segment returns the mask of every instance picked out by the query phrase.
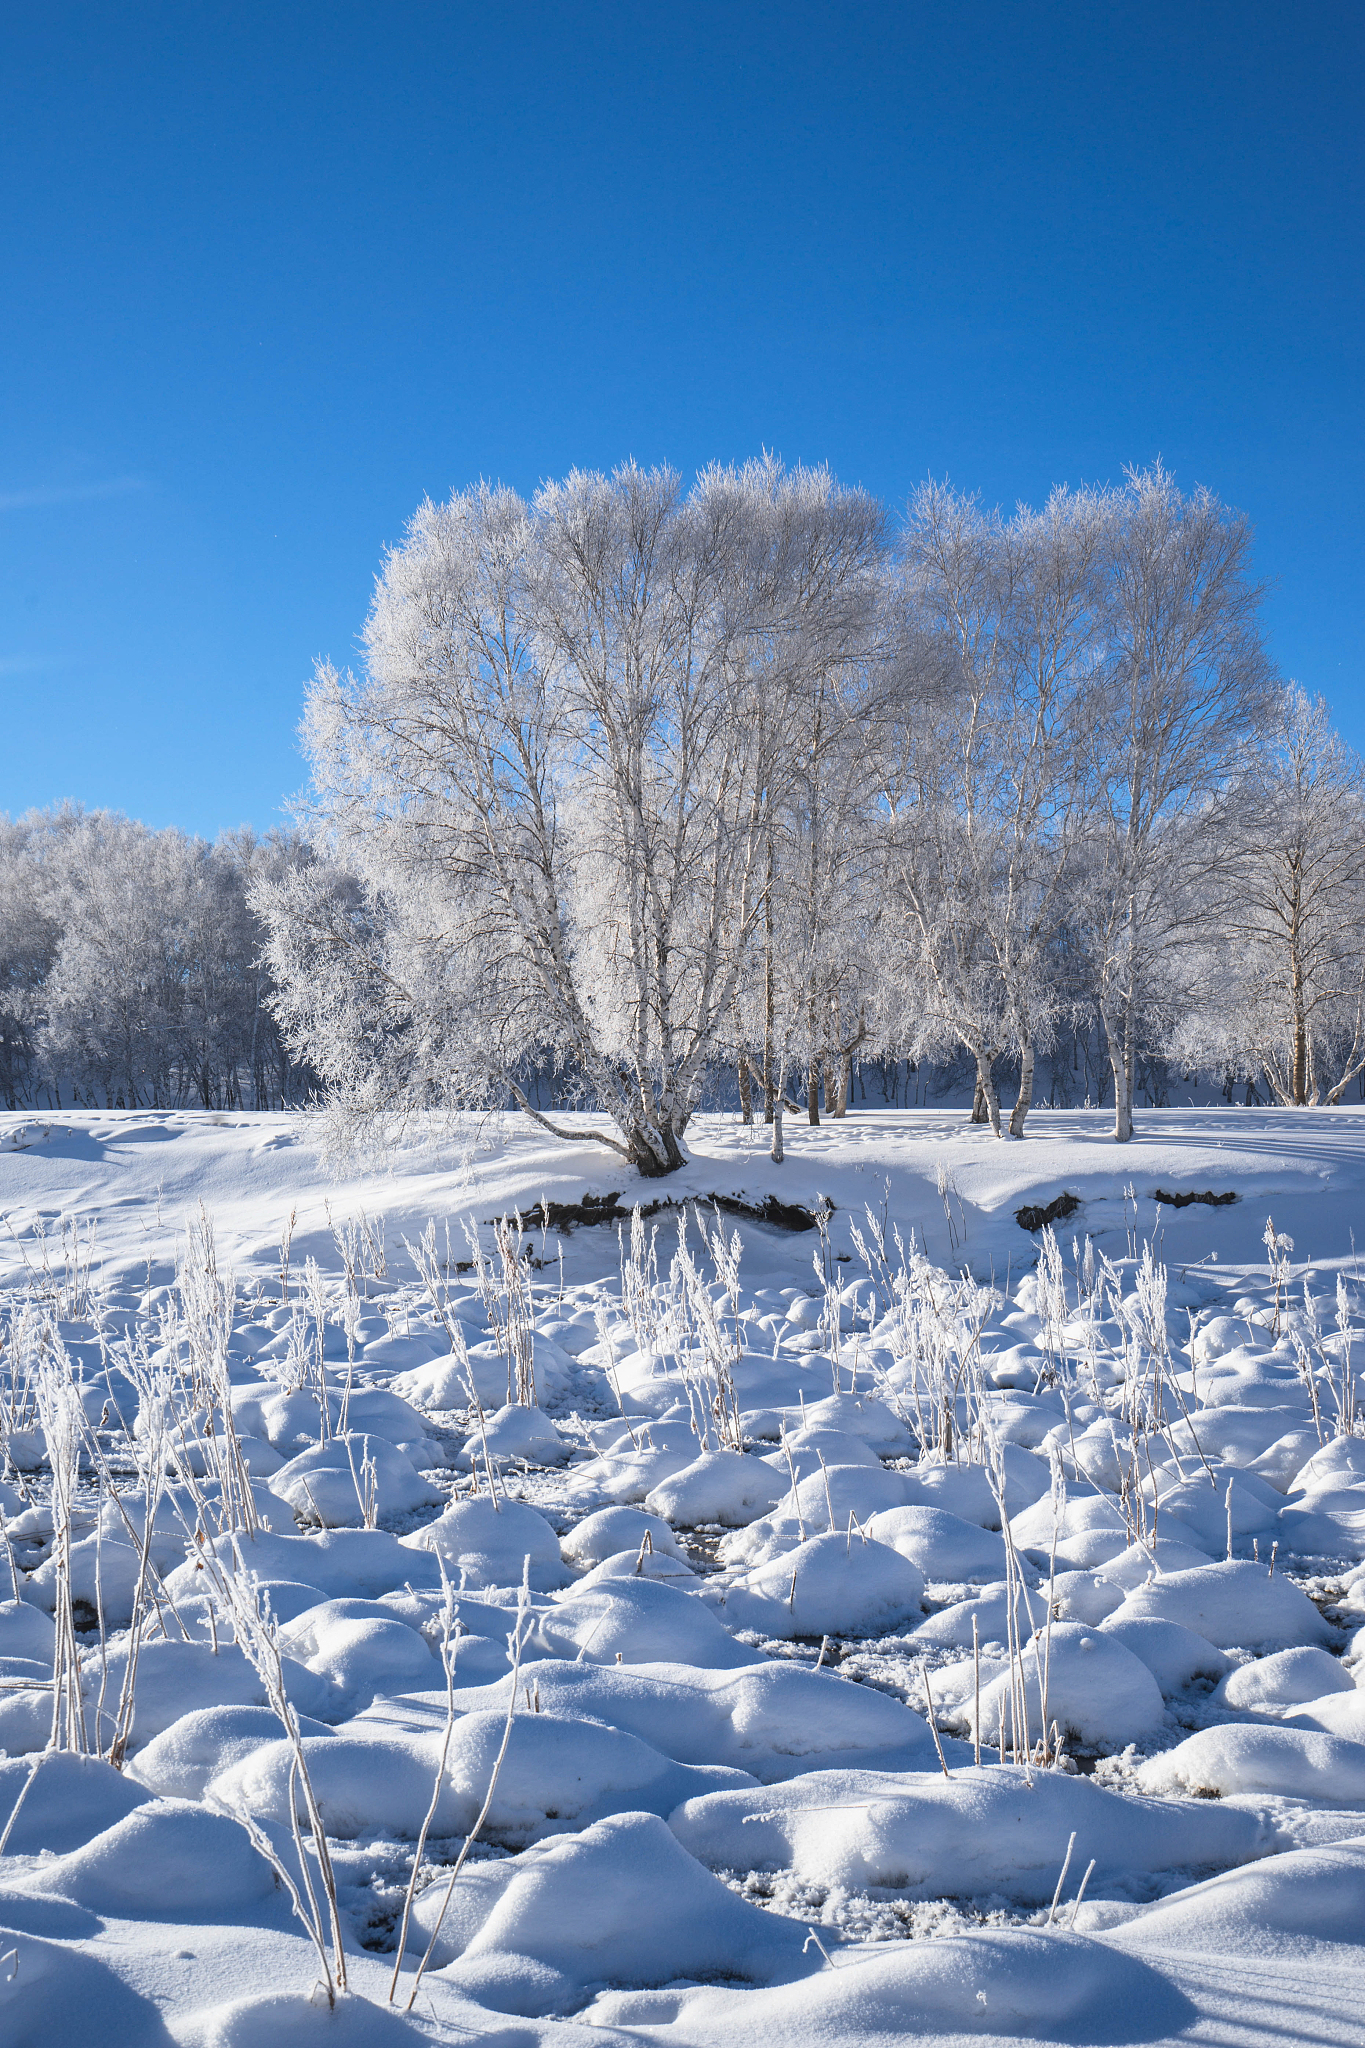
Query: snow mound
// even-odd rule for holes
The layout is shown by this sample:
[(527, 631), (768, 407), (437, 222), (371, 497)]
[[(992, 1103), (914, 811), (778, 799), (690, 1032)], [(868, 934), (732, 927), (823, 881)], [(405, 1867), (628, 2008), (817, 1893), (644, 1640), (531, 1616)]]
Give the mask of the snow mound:
[[(143, 1644), (139, 1657), (129, 1747), (130, 1755), (192, 1709), (222, 1704), (265, 1706), (266, 1695), (257, 1674), (236, 1646), (222, 1643), (216, 1656), (208, 1644), (162, 1640)], [(0, 1749), (14, 1756), (45, 1750), (51, 1733), (51, 1691), (13, 1691), (0, 1694)], [(102, 1674), (98, 1652), (86, 1653), (84, 1678), (90, 1734), (105, 1748), (112, 1739), (128, 1654), (127, 1643), (115, 1643), (107, 1652), (105, 1670)], [(286, 1688), (299, 1709), (327, 1719), (330, 1690), (325, 1681), (288, 1657), (283, 1664)], [(102, 1681), (104, 1685), (104, 1706), (96, 1709)]]
[(1238, 1315), (1224, 1314), (1214, 1316), (1201, 1326), (1194, 1338), (1193, 1354), (1195, 1362), (1200, 1365), (1217, 1360), (1227, 1360), (1230, 1354), (1239, 1355), (1265, 1351), (1268, 1347), (1263, 1337), (1252, 1331), (1246, 1319)]
[(1122, 1604), (1124, 1593), (1108, 1578), (1100, 1574), (1071, 1570), (1049, 1577), (1048, 1586), (1054, 1614), (1058, 1620), (1078, 1622), (1092, 1627), (1100, 1624)]
[(1015, 1546), (1045, 1568), (1050, 1564), (1055, 1542), (1056, 1565), (1064, 1569), (1093, 1570), (1128, 1549), (1128, 1528), (1115, 1502), (1104, 1494), (1071, 1494), (1058, 1513), (1051, 1499), (1044, 1496), (1010, 1520), (1011, 1533)]
[(275, 1890), (275, 1875), (237, 1822), (194, 1805), (170, 1801), (141, 1806), (81, 1847), (45, 1863), (28, 1875), (24, 1889), (57, 1895), (98, 1914), (127, 1919), (149, 1918), (186, 1922), (261, 1918), (263, 1905)]
[(276, 1579), (259, 1579), (257, 1585), (263, 1604), (268, 1602), (271, 1618), (278, 1623), (288, 1623), (312, 1607), (322, 1604), (326, 1597), (321, 1588), (296, 1581)]
[(1133, 1545), (1128, 1550), (1105, 1562), (1101, 1569), (1102, 1577), (1125, 1593), (1141, 1587), (1157, 1575), (1204, 1569), (1211, 1562), (1207, 1553), (1191, 1544), (1165, 1534)]
[(911, 1505), (883, 1511), (873, 1516), (866, 1531), (874, 1541), (888, 1545), (916, 1566), (927, 1580), (956, 1583), (999, 1581), (1007, 1571), (1004, 1538), (939, 1507)]
[[(566, 1827), (587, 1825), (612, 1813), (634, 1809), (666, 1814), (688, 1797), (754, 1783), (747, 1773), (722, 1767), (684, 1765), (664, 1756), (634, 1735), (584, 1719), (533, 1711), (517, 1713), (485, 1826), (487, 1839), (516, 1848)], [(304, 1748), (310, 1775), (329, 1833), (348, 1839), (383, 1830), (405, 1839), (416, 1837), (431, 1797), (443, 1738), (434, 1730), (425, 1734), (305, 1739)], [(460, 1718), (453, 1732), (432, 1829), (436, 1836), (462, 1834), (471, 1827), (487, 1792), (504, 1732), (505, 1714), (473, 1713)], [(282, 1740), (253, 1753), (210, 1781), (206, 1796), (228, 1808), (287, 1824), (293, 1752)]]
[[(0, 1973), (0, 2035), (7, 2048), (66, 2048), (66, 2044), (80, 2044), (80, 2048), (129, 2048), (129, 2044), (155, 2043), (164, 2048), (170, 2039), (156, 2005), (120, 1978), (115, 1961), (83, 1952), (76, 1938), (42, 1939), (29, 1933), (18, 1941), (5, 1936), (5, 1961)], [(98, 1925), (82, 1909), (45, 1900), (39, 1909), (44, 1925), (57, 1921), (63, 1935), (96, 1934)], [(17, 1909), (27, 1923), (35, 1914), (32, 1901), (25, 1899)], [(8, 1958), (17, 1951), (18, 1967)]]
[(314, 1521), (329, 1529), (364, 1526), (368, 1506), (381, 1518), (403, 1516), (440, 1502), (441, 1496), (424, 1480), (403, 1452), (380, 1437), (352, 1431), (296, 1455), (268, 1480), (268, 1486), (303, 1522)]
[(906, 1475), (876, 1464), (824, 1467), (783, 1495), (772, 1512), (723, 1540), (719, 1554), (725, 1564), (758, 1566), (779, 1557), (817, 1532), (846, 1536), (852, 1523), (862, 1528), (878, 1513), (905, 1505)]
[[(582, 1716), (635, 1734), (665, 1755), (687, 1763), (719, 1763), (744, 1771), (766, 1784), (839, 1761), (849, 1765), (886, 1758), (913, 1769), (936, 1764), (930, 1731), (922, 1718), (891, 1696), (831, 1674), (780, 1661), (760, 1661), (740, 1670), (706, 1671), (675, 1662), (616, 1667), (546, 1660), (531, 1667), (521, 1683), (530, 1684), (543, 1712)], [(494, 1684), (455, 1692), (460, 1712), (506, 1711), (511, 1674)]]
[(1306, 1457), (1319, 1446), (1319, 1432), (1309, 1421), (1287, 1430), (1252, 1461), (1246, 1469), (1263, 1478), (1281, 1494), (1288, 1492), (1296, 1474), (1301, 1468)]
[(762, 1661), (760, 1653), (737, 1643), (699, 1595), (644, 1578), (629, 1578), (572, 1587), (541, 1614), (527, 1647), (533, 1654), (577, 1658), (601, 1664), (683, 1662), (704, 1669), (729, 1669)]
[(1140, 1767), (1139, 1780), (1144, 1790), (1156, 1793), (1187, 1792), (1197, 1795), (1265, 1794), (1310, 1799), (1342, 1806), (1365, 1804), (1365, 1745), (1315, 1730), (1277, 1726), (1237, 1724), (1203, 1729), (1172, 1749), (1149, 1759)]
[[(1319, 1557), (1365, 1559), (1365, 1495), (1359, 1495), (1355, 1511), (1343, 1512), (1337, 1507), (1313, 1503), (1302, 1508), (1290, 1504), (1281, 1511), (1276, 1528), (1282, 1552), (1301, 1557)], [(1331, 1495), (1333, 1503), (1340, 1501), (1341, 1495)]]
[(1282, 1576), (1271, 1577), (1264, 1566), (1230, 1560), (1193, 1569), (1168, 1572), (1129, 1593), (1115, 1619), (1156, 1619), (1177, 1621), (1218, 1646), (1268, 1650), (1330, 1642), (1333, 1631), (1304, 1593)]
[(1354, 1679), (1338, 1660), (1316, 1647), (1281, 1651), (1230, 1672), (1215, 1695), (1218, 1703), (1239, 1711), (1267, 1712), (1315, 1701), (1333, 1692), (1355, 1693)]
[(962, 2036), (1119, 2044), (1154, 2041), (1183, 2032), (1197, 2017), (1189, 2000), (1155, 1969), (1105, 1943), (1054, 1930), (990, 1930), (897, 1946), (845, 1961), (793, 1986), (749, 1991), (694, 1989), (609, 1994), (595, 2001), (590, 2015), (600, 2026), (668, 2030), (654, 2036), (682, 2048), (735, 2048), (735, 2042), (779, 2041), (783, 2048), (862, 2048), (863, 2043), (923, 2036), (950, 2042)]
[(516, 1586), (522, 1581), (524, 1561), (529, 1560), (530, 1584), (539, 1591), (563, 1586), (568, 1576), (560, 1557), (559, 1541), (549, 1522), (532, 1507), (504, 1498), (496, 1502), (486, 1495), (456, 1501), (438, 1518), (400, 1541), (407, 1551), (432, 1552), (442, 1559), (453, 1580), (463, 1574), (466, 1583), (475, 1588)]
[(558, 1464), (568, 1458), (572, 1447), (561, 1437), (552, 1420), (538, 1408), (516, 1404), (502, 1407), (471, 1433), (456, 1462), (467, 1470), (477, 1465), (481, 1471), (485, 1453), (497, 1463), (519, 1460), (542, 1465)]
[(1365, 1482), (1365, 1437), (1336, 1437), (1313, 1451), (1296, 1472), (1289, 1490), (1290, 1495), (1317, 1491), (1328, 1484), (1339, 1487)]
[(1226, 1549), (1229, 1515), (1234, 1542), (1250, 1550), (1249, 1538), (1258, 1535), (1267, 1537), (1267, 1552), (1284, 1502), (1278, 1492), (1262, 1478), (1246, 1472), (1224, 1470), (1215, 1489), (1205, 1475), (1161, 1490), (1160, 1515), (1164, 1526), (1167, 1515), (1182, 1525), (1182, 1538), (1212, 1557), (1221, 1556)]
[[(987, 1530), (999, 1531), (1001, 1521), (999, 1504), (984, 1465), (963, 1465), (923, 1464), (904, 1476), (909, 1504), (940, 1509)], [(1021, 1501), (1016, 1504), (1021, 1507), (1028, 1503)]]
[(639, 1551), (648, 1532), (654, 1551), (677, 1556), (681, 1549), (668, 1523), (659, 1516), (628, 1506), (616, 1505), (598, 1511), (579, 1522), (561, 1542), (561, 1554), (565, 1562), (579, 1569), (589, 1568), (624, 1551)]
[[(216, 1653), (209, 1644), (159, 1641), (143, 1644), (138, 1659), (129, 1750), (133, 1754), (191, 1710), (219, 1705), (264, 1707), (267, 1703), (265, 1688), (252, 1665), (235, 1645), (221, 1642)], [(300, 1711), (332, 1719), (332, 1695), (326, 1682), (286, 1653), (282, 1664), (288, 1696)], [(116, 1645), (107, 1655), (108, 1679), (100, 1733), (107, 1744), (113, 1732), (113, 1721), (127, 1660), (126, 1646)], [(91, 1691), (99, 1692), (98, 1656), (90, 1662)]]
[[(1160, 1688), (1147, 1665), (1111, 1633), (1074, 1623), (1059, 1623), (1034, 1637), (1023, 1652), (1023, 1701), (1029, 1744), (1055, 1722), (1062, 1734), (1089, 1750), (1118, 1748), (1140, 1740), (1164, 1724), (1165, 1708)], [(984, 1745), (1025, 1736), (1025, 1730), (1015, 1728), (1017, 1688), (1008, 1670), (982, 1685), (980, 1708), (980, 1739)], [(974, 1699), (970, 1697), (953, 1711), (957, 1721), (973, 1731)]]
[[(321, 1597), (376, 1597), (405, 1586), (436, 1589), (441, 1582), (437, 1561), (385, 1531), (338, 1529), (309, 1535), (260, 1533), (250, 1540), (237, 1539), (244, 1568), (262, 1580), (299, 1583), (316, 1589)], [(177, 1568), (166, 1582), (172, 1599), (195, 1594), (200, 1567), (193, 1558)], [(217, 1555), (231, 1568), (234, 1558), (234, 1538), (221, 1536), (213, 1545)], [(520, 1563), (510, 1584), (520, 1582)]]
[(1138, 1618), (1123, 1618), (1122, 1613), (1113, 1613), (1100, 1624), (1102, 1633), (1111, 1636), (1149, 1667), (1164, 1697), (1182, 1692), (1199, 1679), (1216, 1680), (1228, 1671), (1229, 1661), (1223, 1652), (1194, 1631), (1177, 1622)]
[(38, 1607), (27, 1602), (10, 1600), (0, 1603), (0, 1659), (7, 1663), (13, 1659), (31, 1661), (44, 1667), (49, 1675), (54, 1655), (55, 1629), (52, 1619)]
[(832, 1394), (817, 1401), (807, 1401), (801, 1412), (803, 1427), (821, 1430), (834, 1430), (860, 1438), (879, 1456), (902, 1455), (913, 1447), (913, 1436), (910, 1428), (887, 1403), (869, 1395)]
[(765, 1457), (765, 1461), (779, 1474), (795, 1472), (797, 1481), (818, 1474), (822, 1464), (828, 1466), (859, 1464), (878, 1467), (880, 1461), (876, 1453), (862, 1438), (845, 1431), (825, 1428), (804, 1427), (784, 1434), (781, 1448)]
[(1214, 1868), (1250, 1860), (1269, 1846), (1259, 1817), (1217, 1804), (1126, 1797), (1064, 1773), (985, 1765), (941, 1773), (813, 1772), (787, 1783), (750, 1792), (722, 1792), (691, 1801), (669, 1816), (669, 1825), (689, 1852), (712, 1869), (791, 1869), (806, 1882), (859, 1888), (888, 1887), (915, 1897), (1004, 1895), (1022, 1905), (1050, 1902), (1071, 1832), (1076, 1833), (1076, 1879), (1093, 1856), (1101, 1884), (1155, 1871)]
[(643, 1551), (626, 1550), (606, 1558), (591, 1568), (578, 1583), (584, 1589), (623, 1578), (640, 1578), (669, 1582), (694, 1580), (696, 1575), (684, 1558), (676, 1554), (647, 1548)]
[(819, 1535), (730, 1582), (715, 1598), (728, 1625), (772, 1638), (826, 1635), (857, 1636), (881, 1633), (920, 1619), (925, 1583), (922, 1571), (886, 1544), (835, 1534)]
[[(982, 1646), (1007, 1644), (1009, 1637), (1011, 1595), (1005, 1582), (984, 1589), (975, 1597), (955, 1603), (931, 1615), (912, 1631), (911, 1639), (915, 1647), (952, 1648), (970, 1653), (973, 1647), (973, 1622)], [(1034, 1620), (1044, 1614), (1043, 1597), (1035, 1593), (1029, 1598), (1022, 1589), (1014, 1591), (1015, 1623), (1020, 1638), (1028, 1639)]]
[[(817, 1952), (803, 1957), (805, 1927), (746, 1902), (687, 1853), (660, 1818), (648, 1813), (622, 1813), (572, 1836), (558, 1835), (505, 1863), (480, 1866), (480, 1890), (445, 1914), (438, 1951), (448, 1983), (494, 2009), (528, 2015), (575, 2009), (585, 2002), (590, 1986), (646, 1986), (684, 1978), (764, 1983), (806, 1976), (822, 1963)], [(437, 1919), (447, 1886), (438, 1880), (416, 1903), (417, 1938), (424, 1943)], [(536, 1971), (519, 1968), (525, 1960), (541, 1967)]]
[[(187, 1713), (147, 1744), (131, 1765), (131, 1777), (155, 1794), (170, 1798), (198, 1800), (211, 1778), (265, 1745), (282, 1739), (279, 1717), (269, 1708), (249, 1706), (204, 1707)], [(305, 1735), (326, 1736), (331, 1732), (324, 1723), (300, 1715), (300, 1728)]]
[(1350, 1741), (1365, 1744), (1365, 1691), (1354, 1689), (1348, 1692), (1334, 1691), (1318, 1699), (1305, 1702), (1285, 1716), (1286, 1725), (1319, 1729)]
[(1108, 1937), (1125, 1948), (1214, 1954), (1283, 1955), (1308, 1958), (1320, 1954), (1327, 1944), (1365, 1944), (1365, 1838), (1272, 1856), (1250, 1867), (1226, 1871), (1159, 1903)]
[(440, 1670), (420, 1632), (377, 1603), (358, 1600), (333, 1600), (307, 1610), (281, 1631), (280, 1641), (286, 1652), (324, 1679), (338, 1698), (330, 1718), (365, 1704), (379, 1692), (425, 1687), (436, 1682)]
[(786, 1490), (784, 1482), (763, 1459), (727, 1451), (707, 1452), (659, 1481), (646, 1497), (646, 1508), (668, 1522), (686, 1527), (717, 1524), (734, 1529), (752, 1522), (773, 1507)]
[[(234, 1389), (232, 1404), (237, 1428), (245, 1434), (261, 1438), (287, 1457), (319, 1442), (322, 1412), (316, 1395), (303, 1389), (288, 1389), (278, 1382), (256, 1382)], [(362, 1386), (353, 1388), (348, 1400), (337, 1388), (329, 1388), (327, 1401), (329, 1424), (332, 1431), (339, 1429), (344, 1399), (349, 1431), (368, 1433), (396, 1446), (418, 1448), (426, 1437), (426, 1425), (420, 1413), (394, 1390)]]
[(32, 1763), (27, 1759), (0, 1760), (0, 1833), (13, 1816), (6, 1846), (10, 1856), (32, 1856), (46, 1851), (59, 1855), (81, 1847), (147, 1801), (148, 1793), (104, 1761), (67, 1752), (47, 1752)]
[(591, 1464), (577, 1468), (579, 1489), (594, 1501), (604, 1496), (621, 1504), (643, 1502), (657, 1484), (693, 1462), (692, 1450), (667, 1447), (652, 1448), (632, 1445), (628, 1436), (623, 1443), (602, 1451)]
[[(102, 1605), (107, 1627), (117, 1630), (129, 1626), (140, 1572), (140, 1550), (123, 1537), (100, 1531), (73, 1543), (70, 1560), (71, 1590), (74, 1597), (85, 1602), (93, 1612)], [(58, 1591), (57, 1562), (51, 1555), (28, 1577), (26, 1597), (51, 1615), (55, 1610)], [(153, 1536), (152, 1561), (163, 1571), (178, 1563), (185, 1550), (183, 1531), (177, 1531), (169, 1545), (160, 1533)], [(255, 1488), (262, 1526), (272, 1528), (274, 1519), (292, 1521), (287, 1507), (262, 1487)]]
[(409, 1368), (397, 1374), (390, 1383), (390, 1391), (419, 1408), (445, 1412), (466, 1408), (470, 1403), (470, 1379), (462, 1364), (451, 1356), (442, 1356)]
[(172, 2022), (171, 2037), (178, 2048), (303, 2048), (314, 2041), (322, 2048), (414, 2048), (431, 2042), (430, 2030), (393, 2008), (356, 1995), (342, 1995), (330, 2011), (324, 1999), (300, 1992), (285, 1992), (233, 2000), (193, 2012)]
[(1195, 1457), (1201, 1452), (1225, 1459), (1229, 1464), (1245, 1468), (1265, 1457), (1266, 1453), (1288, 1433), (1301, 1430), (1309, 1421), (1306, 1402), (1295, 1401), (1282, 1406), (1236, 1405), (1205, 1407), (1197, 1411), (1197, 1427), (1178, 1424), (1172, 1435), (1184, 1453)]

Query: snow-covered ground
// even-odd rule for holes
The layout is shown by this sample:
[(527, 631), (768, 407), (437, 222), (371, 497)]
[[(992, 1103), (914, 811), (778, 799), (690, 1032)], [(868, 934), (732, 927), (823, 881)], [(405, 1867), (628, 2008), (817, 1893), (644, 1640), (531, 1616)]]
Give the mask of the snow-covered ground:
[[(100, 1113), (0, 1118), (0, 1507), (0, 2036), (2, 2042), (259, 2047), (294, 2040), (852, 2044), (887, 2037), (1253, 2044), (1358, 2041), (1365, 1972), (1365, 1429), (1356, 1419), (1365, 1301), (1353, 1230), (1365, 1213), (1365, 1112), (1148, 1111), (1133, 1145), (1115, 1148), (1102, 1112), (1035, 1113), (1024, 1143), (1000, 1144), (953, 1112), (875, 1112), (788, 1133), (788, 1159), (773, 1167), (764, 1133), (717, 1117), (693, 1127), (685, 1172), (642, 1183), (599, 1146), (558, 1142), (518, 1117), (467, 1126), (379, 1173), (330, 1179), (299, 1117)], [(540, 1206), (607, 1194), (667, 1206), (639, 1224), (546, 1228)], [(821, 1214), (824, 1229), (786, 1230), (709, 1204), (769, 1198)], [(1067, 1194), (1078, 1204), (1046, 1234), (1016, 1219)], [(1156, 1191), (1236, 1200), (1158, 1204)], [(521, 1247), (494, 1221), (521, 1212)]]

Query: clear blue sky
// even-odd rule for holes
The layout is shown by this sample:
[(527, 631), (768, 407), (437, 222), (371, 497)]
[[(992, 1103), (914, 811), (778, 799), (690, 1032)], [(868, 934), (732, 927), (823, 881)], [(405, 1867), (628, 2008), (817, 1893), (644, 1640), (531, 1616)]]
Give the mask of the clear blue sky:
[(1365, 746), (1362, 664), (1365, 8), (1311, 0), (851, 5), (272, 4), (76, 5), (6, 9), (0, 72), (0, 810), (72, 798), (210, 834), (243, 821), (266, 827), (302, 774), (292, 735), (314, 655), (351, 660), (377, 564), (417, 501), (487, 474), (526, 489), (573, 466), (668, 460), (683, 471), (760, 450), (830, 464), (896, 503), (931, 473), (1007, 504), (1163, 456), (1184, 486), (1203, 481), (1254, 517), (1276, 659), (1331, 702), (1352, 742)]

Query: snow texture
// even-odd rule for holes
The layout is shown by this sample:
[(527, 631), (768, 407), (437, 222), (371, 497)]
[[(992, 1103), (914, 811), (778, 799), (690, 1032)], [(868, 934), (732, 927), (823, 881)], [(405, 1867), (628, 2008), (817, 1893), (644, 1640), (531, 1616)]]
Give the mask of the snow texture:
[[(556, 1145), (524, 1123), (413, 1148), (392, 1173), (328, 1182), (300, 1118), (67, 1113), (0, 1150), (0, 1420), (10, 1461), (0, 1481), (0, 1831), (0, 2036), (20, 2048), (77, 2039), (93, 2048), (272, 2048), (287, 2041), (725, 2044), (764, 2037), (828, 2048), (887, 2038), (1132, 2042), (1346, 2040), (1365, 1991), (1365, 1437), (1355, 1433), (1354, 1353), (1365, 1349), (1349, 1231), (1365, 1187), (1365, 1114), (1152, 1112), (1118, 1166), (1089, 1115), (1034, 1112), (1028, 1144), (1000, 1147), (947, 1114), (867, 1114), (795, 1134), (779, 1170), (740, 1127), (703, 1118), (668, 1193), (834, 1202), (818, 1279), (810, 1238), (744, 1220), (728, 1280), (690, 1213), (682, 1222), (694, 1283), (670, 1268), (676, 1216), (648, 1267), (613, 1230), (580, 1225), (517, 1282), (420, 1251), (428, 1216), (487, 1218), (625, 1185), (588, 1145)], [(1076, 1239), (1022, 1234), (1014, 1209), (1074, 1189)], [(329, 2013), (307, 1902), (335, 1972), (329, 1882), (349, 1981)], [(97, 1219), (89, 1268), (53, 1249), (51, 1217)], [(1154, 1209), (1156, 1188), (1237, 1187), (1237, 1205)], [(350, 1292), (328, 1213), (367, 1219)], [(884, 1189), (903, 1244), (862, 1265)], [(417, 1839), (423, 1838), (395, 2005), (386, 2002)], [(538, 1399), (507, 1403), (522, 1346)], [(1296, 1250), (1266, 1254), (1267, 1214)], [(430, 1941), (418, 2005), (402, 2009)]]

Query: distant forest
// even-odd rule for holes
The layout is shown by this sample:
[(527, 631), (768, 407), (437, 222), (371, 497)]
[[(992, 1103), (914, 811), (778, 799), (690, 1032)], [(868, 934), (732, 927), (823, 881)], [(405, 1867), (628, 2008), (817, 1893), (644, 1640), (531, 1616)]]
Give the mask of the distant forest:
[(114, 813), (63, 808), (0, 821), (0, 1101), (6, 1108), (119, 1107), (277, 1108), (302, 1102), (317, 1086), (312, 1070), (293, 1059), (271, 1009), (272, 987), (263, 955), (263, 930), (248, 898), (253, 881), (310, 857), (297, 836), (230, 833), (213, 845), (175, 830), (154, 831)]

